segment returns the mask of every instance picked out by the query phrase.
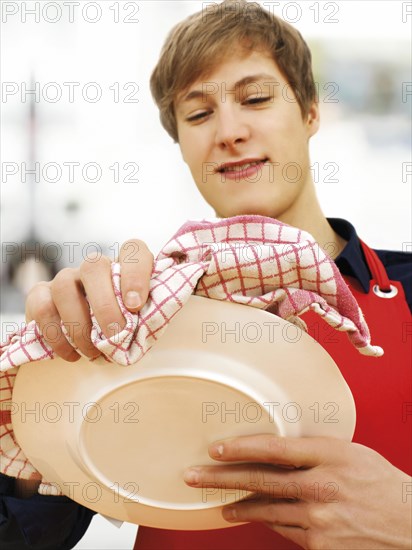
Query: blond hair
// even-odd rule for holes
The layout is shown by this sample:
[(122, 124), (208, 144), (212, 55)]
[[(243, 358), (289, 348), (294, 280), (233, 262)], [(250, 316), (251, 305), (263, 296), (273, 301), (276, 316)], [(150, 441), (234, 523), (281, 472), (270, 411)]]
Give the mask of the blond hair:
[(247, 51), (261, 49), (268, 52), (276, 63), (294, 92), (303, 117), (307, 115), (312, 104), (316, 99), (316, 88), (312, 71), (310, 50), (299, 32), (289, 24), (264, 9), (257, 3), (244, 0), (225, 0), (219, 4), (208, 5), (206, 9), (191, 15), (176, 25), (170, 32), (163, 46), (159, 60), (151, 76), (150, 82), (151, 92), (160, 112), (160, 119), (163, 126), (176, 143), (178, 136), (174, 105), (175, 98), (193, 83), (203, 77), (227, 57), (235, 45), (240, 45)]

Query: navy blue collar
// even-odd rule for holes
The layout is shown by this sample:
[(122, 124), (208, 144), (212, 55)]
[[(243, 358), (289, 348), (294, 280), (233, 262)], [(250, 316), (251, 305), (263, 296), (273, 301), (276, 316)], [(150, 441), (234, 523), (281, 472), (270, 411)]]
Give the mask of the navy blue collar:
[(359, 238), (354, 227), (346, 220), (338, 218), (327, 218), (332, 229), (348, 242), (343, 250), (335, 260), (335, 262), (343, 275), (351, 276), (357, 279), (366, 293), (369, 291), (369, 283), (371, 276), (360, 243)]

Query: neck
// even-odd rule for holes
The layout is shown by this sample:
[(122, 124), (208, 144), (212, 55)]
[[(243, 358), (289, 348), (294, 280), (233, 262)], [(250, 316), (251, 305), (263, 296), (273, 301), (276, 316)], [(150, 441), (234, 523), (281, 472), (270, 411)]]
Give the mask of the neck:
[(312, 235), (322, 249), (334, 260), (342, 251), (348, 242), (342, 238), (333, 230), (322, 211), (314, 187), (313, 181), (310, 179), (307, 183), (299, 196), (290, 209), (277, 218), (278, 220), (308, 232)]

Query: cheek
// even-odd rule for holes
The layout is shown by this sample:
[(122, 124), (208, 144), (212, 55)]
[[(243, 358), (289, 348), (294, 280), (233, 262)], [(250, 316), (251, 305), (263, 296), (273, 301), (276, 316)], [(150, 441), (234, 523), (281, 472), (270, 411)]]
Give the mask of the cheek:
[(190, 169), (193, 178), (196, 184), (200, 189), (205, 187), (213, 181), (214, 172), (216, 167), (216, 164), (209, 161), (207, 156), (205, 152), (199, 147), (192, 147), (190, 153), (188, 156), (187, 163)]
[(197, 171), (199, 166), (201, 163), (201, 150), (199, 146), (199, 142), (198, 138), (192, 135), (187, 132), (182, 131), (180, 135), (180, 141), (179, 141), (181, 153), (184, 161), (187, 163), (190, 169), (193, 173)]
[(287, 136), (295, 136), (304, 132), (303, 122), (300, 115), (300, 110), (296, 109), (292, 103), (289, 108), (276, 110), (271, 113), (271, 116), (266, 118), (261, 127), (262, 135), (271, 136), (274, 140), (281, 139)]
[(277, 152), (275, 151), (283, 150), (287, 147), (290, 148), (293, 143), (292, 138), (293, 132), (290, 120), (287, 120), (282, 117), (270, 117), (258, 126), (255, 126), (253, 130), (253, 136), (255, 143), (260, 145), (268, 149), (267, 153), (270, 155), (271, 151)]
[(181, 155), (185, 163), (186, 163), (190, 166), (192, 160), (194, 148), (193, 145), (194, 140), (192, 134), (191, 136), (190, 128), (183, 124), (178, 124), (177, 127), (179, 142), (179, 146)]

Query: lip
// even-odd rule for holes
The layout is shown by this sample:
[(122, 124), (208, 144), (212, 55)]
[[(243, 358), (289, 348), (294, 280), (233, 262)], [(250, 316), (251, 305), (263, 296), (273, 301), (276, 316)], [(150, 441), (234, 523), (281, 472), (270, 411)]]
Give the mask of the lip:
[[(263, 168), (264, 165), (269, 159), (266, 157), (262, 158), (249, 158), (243, 159), (236, 161), (224, 163), (220, 165), (216, 172), (217, 173), (223, 175), (223, 180), (227, 179), (234, 180), (238, 180), (244, 178), (248, 178), (252, 177)], [(234, 166), (240, 166), (252, 162), (257, 162), (257, 164), (250, 166), (246, 168), (235, 171), (224, 172), (223, 169), (228, 168)]]

